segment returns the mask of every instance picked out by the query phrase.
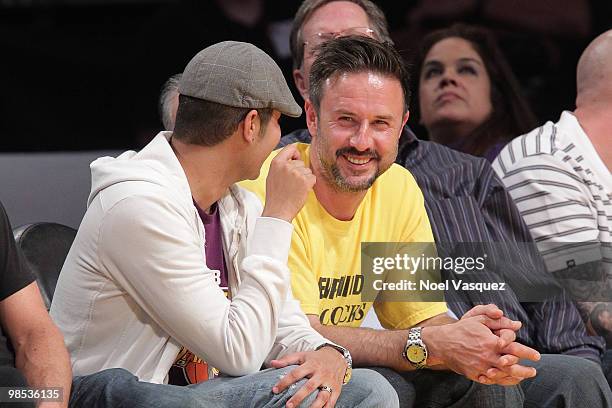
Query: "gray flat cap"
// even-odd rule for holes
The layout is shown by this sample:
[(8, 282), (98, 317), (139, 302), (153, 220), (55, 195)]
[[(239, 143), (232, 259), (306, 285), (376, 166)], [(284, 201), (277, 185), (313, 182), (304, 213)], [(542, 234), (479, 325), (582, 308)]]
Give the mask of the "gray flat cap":
[(273, 108), (288, 116), (297, 117), (301, 115), (302, 109), (295, 101), (280, 69), (273, 59), (260, 49), (249, 43), (230, 41), (225, 41), (208, 47), (201, 51), (189, 62), (184, 71), (178, 89), (180, 94), (229, 106), (254, 109), (265, 108)]

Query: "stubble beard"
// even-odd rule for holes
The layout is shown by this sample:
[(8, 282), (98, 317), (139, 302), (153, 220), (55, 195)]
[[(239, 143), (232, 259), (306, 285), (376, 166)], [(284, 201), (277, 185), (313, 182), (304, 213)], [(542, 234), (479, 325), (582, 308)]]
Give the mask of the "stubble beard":
[[(372, 159), (376, 161), (377, 167), (375, 173), (370, 177), (359, 182), (349, 182), (340, 169), (335, 160), (331, 161), (325, 159), (324, 152), (328, 150), (327, 137), (322, 134), (319, 126), (317, 129), (317, 140), (316, 145), (318, 161), (322, 170), (322, 176), (335, 191), (345, 193), (358, 193), (369, 189), (380, 175), (388, 169), (390, 165), (385, 168), (381, 169), (379, 165), (380, 159), (378, 153), (374, 151), (366, 154), (373, 156)], [(336, 159), (341, 155), (343, 150), (349, 150), (352, 148), (344, 148), (336, 151), (334, 155)], [(350, 150), (357, 156), (365, 154), (352, 150)]]

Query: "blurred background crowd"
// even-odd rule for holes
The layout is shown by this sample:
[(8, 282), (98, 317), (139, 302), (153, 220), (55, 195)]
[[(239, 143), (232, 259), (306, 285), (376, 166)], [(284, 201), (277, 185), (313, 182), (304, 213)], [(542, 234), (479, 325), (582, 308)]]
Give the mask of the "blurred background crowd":
[[(0, 103), (0, 152), (70, 150), (137, 149), (143, 146), (162, 128), (157, 109), (160, 88), (169, 76), (181, 72), (191, 56), (208, 45), (227, 39), (252, 42), (274, 57), (282, 68), (297, 100), (302, 101), (292, 82), (289, 37), (292, 19), (301, 1), (239, 0), (111, 0), (0, 0), (0, 70), (4, 91)], [(607, 0), (378, 0), (388, 19), (393, 40), (407, 62), (414, 65), (422, 38), (431, 30), (462, 22), (487, 27), (495, 34), (539, 123), (557, 119), (560, 111), (574, 108), (576, 63), (584, 47), (598, 34), (612, 27), (612, 2)], [(283, 134), (304, 126), (302, 118), (282, 121)], [(416, 114), (409, 124), (418, 136), (427, 139), (427, 132), (418, 124)]]

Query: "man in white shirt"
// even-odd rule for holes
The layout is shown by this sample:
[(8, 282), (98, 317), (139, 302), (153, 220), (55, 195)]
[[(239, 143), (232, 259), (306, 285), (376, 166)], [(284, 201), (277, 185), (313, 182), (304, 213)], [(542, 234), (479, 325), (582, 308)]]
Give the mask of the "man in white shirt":
[[(612, 177), (610, 171), (612, 164), (611, 134), (612, 114), (612, 29), (594, 39), (583, 53), (577, 65), (577, 88), (576, 109), (572, 112), (564, 111), (557, 123), (549, 122), (527, 134), (514, 139), (499, 155), (494, 166), (516, 203), (528, 226), (549, 271), (557, 276), (574, 295), (584, 319), (592, 333), (605, 337), (609, 349), (612, 345)], [(608, 382), (612, 379), (608, 372)]]

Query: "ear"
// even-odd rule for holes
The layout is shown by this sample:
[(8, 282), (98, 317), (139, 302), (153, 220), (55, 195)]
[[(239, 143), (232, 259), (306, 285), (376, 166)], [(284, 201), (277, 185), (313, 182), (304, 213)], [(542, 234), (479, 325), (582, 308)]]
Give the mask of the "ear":
[(411, 112), (407, 111), (402, 121), (402, 124), (401, 128), (403, 129), (407, 122), (409, 118), (410, 113)]
[(293, 77), (295, 84), (303, 99), (306, 100), (308, 97), (308, 91), (306, 83), (306, 79), (304, 75), (303, 74), (301, 69), (294, 69), (293, 72)]
[(310, 134), (313, 138), (317, 136), (317, 127), (318, 129), (317, 123), (318, 119), (316, 111), (314, 105), (311, 103), (310, 99), (306, 99), (304, 108), (306, 115), (306, 121), (308, 129)]
[(260, 124), (260, 118), (256, 110), (253, 109), (248, 112), (238, 129), (241, 130), (241, 135), (243, 140), (248, 143), (253, 143), (259, 133)]

